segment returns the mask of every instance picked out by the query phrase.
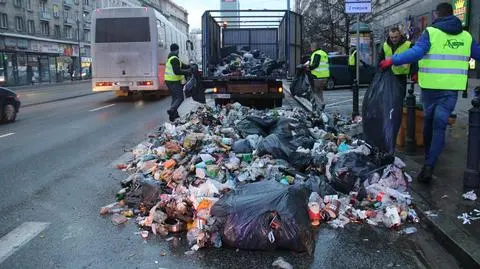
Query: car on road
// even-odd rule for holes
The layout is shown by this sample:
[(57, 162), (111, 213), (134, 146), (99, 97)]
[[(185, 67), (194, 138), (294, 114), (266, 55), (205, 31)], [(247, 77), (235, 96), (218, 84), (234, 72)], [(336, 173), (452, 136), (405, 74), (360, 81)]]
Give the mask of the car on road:
[(0, 87), (0, 122), (6, 123), (15, 121), (17, 114), (18, 114), (21, 103), (16, 93), (6, 88), (2, 87)]
[[(348, 55), (329, 55), (330, 77), (327, 83), (327, 90), (332, 90), (336, 87), (343, 87), (347, 86), (349, 87), (353, 84), (353, 80), (356, 75), (352, 73), (348, 64)], [(369, 85), (373, 78), (377, 69), (376, 67), (365, 63), (366, 62), (361, 61), (360, 68), (360, 85)]]

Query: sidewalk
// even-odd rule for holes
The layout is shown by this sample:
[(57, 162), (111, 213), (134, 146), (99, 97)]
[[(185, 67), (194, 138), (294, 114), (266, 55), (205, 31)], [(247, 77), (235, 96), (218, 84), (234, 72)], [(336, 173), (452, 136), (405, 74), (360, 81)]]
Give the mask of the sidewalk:
[(91, 83), (91, 79), (86, 79), (88, 80), (83, 80), (67, 81), (51, 83), (49, 82), (36, 83), (32, 85), (12, 86), (6, 86), (6, 88), (8, 88), (17, 92), (25, 90), (43, 89), (46, 88), (54, 87), (62, 85), (71, 85), (82, 84)]
[[(469, 97), (465, 99), (460, 97), (457, 106), (457, 122), (447, 128), (446, 146), (434, 171), (434, 180), (428, 185), (417, 183), (415, 178), (423, 165), (423, 148), (419, 148), (417, 154), (412, 156), (406, 155), (400, 151), (396, 154), (407, 163), (406, 170), (414, 179), (410, 187), (418, 213), (422, 223), (428, 226), (435, 237), (465, 268), (480, 268), (480, 219), (464, 225), (462, 220), (457, 217), (462, 214), (471, 212), (475, 209), (480, 210), (480, 195), (477, 191), (479, 199), (475, 202), (462, 199), (463, 189), (463, 174), (465, 170), (468, 142), (468, 111), (471, 107), (474, 87), (480, 86), (480, 80), (469, 80)], [(305, 99), (295, 98), (304, 108), (311, 110), (311, 105)], [(419, 97), (419, 88), (415, 94)], [(287, 88), (285, 92), (290, 93)]]

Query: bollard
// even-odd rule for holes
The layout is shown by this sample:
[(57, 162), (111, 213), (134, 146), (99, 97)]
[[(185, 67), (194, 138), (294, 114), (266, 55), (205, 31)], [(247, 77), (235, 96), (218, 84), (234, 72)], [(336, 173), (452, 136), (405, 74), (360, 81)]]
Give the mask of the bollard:
[(408, 95), (406, 99), (407, 113), (407, 126), (405, 144), (405, 153), (412, 154), (416, 152), (416, 98), (414, 94), (414, 85), (413, 81), (408, 91)]
[(473, 108), (469, 109), (469, 124), (468, 137), (467, 160), (467, 167), (464, 173), (464, 190), (475, 190), (479, 189), (480, 185), (480, 174), (479, 170), (480, 154), (480, 87), (475, 88), (475, 96), (472, 101)]
[(352, 119), (356, 118), (355, 117), (360, 115), (359, 110), (359, 87), (358, 82), (355, 78), (352, 86), (353, 96), (353, 104), (352, 115)]

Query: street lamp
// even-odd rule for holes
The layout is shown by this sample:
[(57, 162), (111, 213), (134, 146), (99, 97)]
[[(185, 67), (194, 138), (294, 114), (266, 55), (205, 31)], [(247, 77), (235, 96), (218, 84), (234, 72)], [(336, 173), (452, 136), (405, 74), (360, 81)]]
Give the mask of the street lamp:
[(77, 28), (77, 37), (78, 45), (79, 53), (78, 51), (79, 65), (79, 71), (80, 81), (82, 78), (81, 69), (81, 52), (80, 35), (80, 19), (78, 15), (76, 20)]

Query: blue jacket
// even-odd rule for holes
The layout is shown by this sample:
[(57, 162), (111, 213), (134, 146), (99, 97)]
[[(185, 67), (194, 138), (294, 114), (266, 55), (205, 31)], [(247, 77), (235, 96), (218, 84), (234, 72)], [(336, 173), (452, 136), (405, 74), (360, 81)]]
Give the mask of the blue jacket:
[[(427, 31), (425, 31), (416, 43), (412, 48), (400, 54), (393, 55), (392, 60), (394, 65), (401, 65), (409, 63), (413, 63), (418, 61), (422, 59), (428, 52), (431, 45), (429, 35)], [(456, 16), (449, 16), (447, 17), (439, 18), (434, 21), (431, 27), (436, 28), (446, 33), (455, 35), (460, 34), (463, 30), (461, 22)], [(473, 39), (471, 50), (471, 58), (480, 61), (480, 47), (478, 43)]]

